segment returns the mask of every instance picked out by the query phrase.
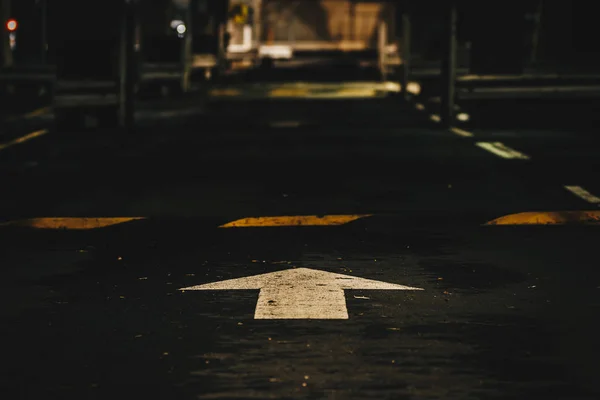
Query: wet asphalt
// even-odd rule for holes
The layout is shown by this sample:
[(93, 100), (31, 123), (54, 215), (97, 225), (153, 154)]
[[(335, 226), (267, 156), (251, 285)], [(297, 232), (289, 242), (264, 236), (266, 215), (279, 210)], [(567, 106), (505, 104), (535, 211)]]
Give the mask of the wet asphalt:
[[(395, 95), (366, 99), (209, 101), (199, 94), (177, 103), (170, 101), (144, 109), (136, 133), (96, 132), (68, 135), (52, 129), (51, 120), (35, 122), (51, 129), (44, 137), (1, 151), (0, 172), (4, 183), (0, 203), (2, 220), (37, 217), (144, 216), (148, 219), (92, 231), (58, 231), (0, 227), (2, 350), (0, 389), (10, 398), (98, 398), (133, 397), (187, 399), (532, 399), (598, 399), (598, 385), (600, 279), (596, 248), (600, 234), (596, 226), (482, 226), (485, 222), (507, 214), (528, 211), (598, 210), (598, 206), (571, 194), (563, 186), (576, 184), (599, 196), (597, 151), (600, 141), (589, 131), (543, 123), (544, 105), (537, 104), (525, 124), (501, 122), (510, 104), (485, 108), (468, 105), (472, 120), (458, 125), (475, 135), (462, 138), (429, 120), (433, 105), (421, 112)], [(295, 268), (308, 268), (414, 287), (423, 291), (345, 290), (348, 320), (262, 320), (253, 318), (259, 290), (179, 291), (185, 287)], [(343, 226), (219, 229), (222, 224), (247, 216), (374, 214)], [(499, 141), (530, 156), (529, 160), (502, 159), (474, 145), (480, 141)], [(592, 125), (596, 117), (590, 105), (562, 103), (564, 115), (577, 111)]]

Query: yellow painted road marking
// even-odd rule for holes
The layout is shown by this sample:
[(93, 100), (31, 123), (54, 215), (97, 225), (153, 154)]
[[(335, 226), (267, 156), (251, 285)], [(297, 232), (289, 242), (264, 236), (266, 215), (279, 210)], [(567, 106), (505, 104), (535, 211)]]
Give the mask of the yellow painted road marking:
[(378, 94), (377, 90), (368, 88), (344, 88), (328, 93), (309, 93), (306, 97), (318, 99), (324, 99), (347, 98), (367, 98), (376, 97)]
[(600, 206), (600, 198), (594, 195), (585, 189), (579, 186), (565, 186), (565, 189), (569, 191), (575, 195), (588, 202), (594, 204), (599, 204)]
[(24, 119), (31, 118), (39, 116), (44, 115), (50, 112), (51, 108), (49, 107), (43, 107), (41, 108), (40, 108), (25, 114), (11, 117), (6, 120), (6, 121), (11, 122), (24, 118)]
[(479, 142), (475, 144), (481, 148), (498, 156), (507, 159), (518, 159), (527, 160), (531, 158), (525, 154), (511, 148), (507, 146), (500, 142)]
[(346, 224), (359, 219), (372, 216), (369, 214), (364, 214), (362, 215), (332, 215), (318, 216), (314, 215), (300, 216), (282, 216), (245, 218), (230, 222), (219, 227), (221, 228), (232, 228), (255, 227), (279, 227), (302, 226), (333, 226)]
[(88, 230), (102, 228), (132, 221), (145, 219), (145, 217), (119, 217), (97, 218), (58, 217), (47, 217), (45, 218), (36, 218), (24, 220), (11, 221), (1, 224), (0, 226), (7, 226), (22, 227), (38, 229), (53, 229), (76, 230)]
[(488, 222), (484, 225), (555, 225), (576, 224), (595, 225), (600, 224), (600, 211), (561, 211), (557, 212), (526, 212), (507, 215)]
[(50, 112), (50, 107), (43, 107), (38, 109), (24, 115), (24, 118), (30, 118), (40, 116), (46, 114)]
[(209, 91), (209, 96), (214, 97), (232, 97), (241, 96), (242, 94), (243, 93), (239, 90), (235, 89), (211, 89), (213, 90)]
[(278, 88), (272, 90), (268, 92), (268, 97), (305, 97), (309, 94), (309, 90), (306, 88)]
[(15, 145), (21, 144), (36, 138), (44, 135), (48, 133), (48, 130), (44, 129), (27, 134), (28, 135), (26, 135), (5, 143), (0, 143), (0, 151), (4, 150)]
[(465, 137), (472, 137), (474, 136), (473, 133), (467, 131), (459, 128), (453, 127), (449, 129), (451, 130), (450, 131), (460, 136)]

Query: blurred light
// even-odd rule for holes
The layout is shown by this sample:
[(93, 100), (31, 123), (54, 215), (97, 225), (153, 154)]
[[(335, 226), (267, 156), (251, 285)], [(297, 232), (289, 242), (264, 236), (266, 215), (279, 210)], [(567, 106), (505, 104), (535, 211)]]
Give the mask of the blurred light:
[(385, 49), (388, 54), (390, 53), (394, 53), (398, 52), (398, 48), (397, 44), (388, 44)]
[(425, 110), (425, 106), (423, 104), (419, 103), (418, 102), (415, 106), (417, 110), (421, 111)]
[(300, 121), (276, 121), (269, 123), (270, 127), (275, 128), (297, 128), (302, 125)]
[(187, 29), (185, 25), (183, 24), (181, 24), (176, 27), (177, 32), (181, 35), (185, 33)]
[(430, 120), (434, 122), (441, 122), (441, 118), (440, 116), (436, 114), (432, 114), (431, 116), (430, 114)]
[(393, 92), (400, 92), (401, 90), (401, 86), (399, 83), (393, 82), (389, 82), (389, 81), (384, 83), (384, 88), (386, 91)]
[(370, 98), (377, 97), (378, 93), (376, 89), (370, 88), (354, 88), (351, 87), (347, 88), (342, 88), (333, 92), (329, 93), (309, 93), (306, 98), (328, 99), (351, 98)]
[(8, 31), (13, 32), (17, 29), (18, 25), (17, 21), (13, 19), (11, 19), (7, 21), (6, 26), (8, 30)]
[(10, 46), (11, 50), (14, 50), (16, 46), (16, 34), (13, 32), (12, 31), (9, 35)]
[(421, 91), (421, 87), (419, 83), (415, 82), (409, 82), (407, 85), (407, 92), (408, 92), (415, 95), (419, 95)]
[(275, 59), (291, 59), (293, 54), (291, 46), (279, 45), (264, 45), (259, 47), (259, 57), (269, 57)]
[(243, 34), (243, 44), (229, 44), (226, 51), (233, 53), (241, 53), (248, 52), (252, 50), (252, 28), (249, 24), (243, 27), (242, 35)]
[(307, 98), (309, 94), (310, 90), (307, 88), (282, 87), (273, 89), (268, 92), (268, 97), (277, 98)]
[(184, 21), (180, 20), (173, 20), (172, 22), (171, 20), (170, 27), (173, 29), (177, 29), (178, 27), (179, 26), (184, 24)]
[(470, 115), (466, 113), (460, 113), (456, 115), (457, 120), (465, 122), (470, 120)]
[(237, 97), (242, 95), (242, 93), (240, 90), (229, 88), (225, 88), (221, 89), (213, 89), (209, 91), (209, 96), (212, 97)]

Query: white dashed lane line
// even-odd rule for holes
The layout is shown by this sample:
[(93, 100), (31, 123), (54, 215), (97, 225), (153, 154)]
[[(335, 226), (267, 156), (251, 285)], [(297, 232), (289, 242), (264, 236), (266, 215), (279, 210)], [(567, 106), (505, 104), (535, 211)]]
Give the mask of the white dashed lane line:
[(578, 197), (590, 203), (600, 205), (600, 198), (587, 191), (587, 190), (580, 186), (565, 186), (565, 189), (569, 191)]
[(481, 148), (493, 154), (506, 159), (516, 159), (527, 160), (531, 158), (527, 155), (511, 148), (507, 146), (500, 142), (479, 142), (475, 144)]
[(459, 128), (453, 127), (449, 130), (457, 135), (464, 137), (473, 137), (474, 135), (474, 134), (470, 132)]

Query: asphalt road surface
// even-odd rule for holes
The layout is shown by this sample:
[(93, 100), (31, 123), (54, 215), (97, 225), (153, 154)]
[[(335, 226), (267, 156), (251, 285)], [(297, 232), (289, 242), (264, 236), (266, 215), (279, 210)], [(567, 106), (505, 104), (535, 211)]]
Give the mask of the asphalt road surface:
[[(524, 125), (503, 120), (511, 108), (506, 103), (484, 109), (469, 108), (470, 122), (457, 124), (460, 130), (445, 130), (429, 118), (434, 111), (428, 103), (420, 110), (391, 91), (369, 83), (215, 87), (208, 100), (206, 94), (142, 107), (136, 133), (84, 132), (73, 136), (52, 129), (50, 116), (31, 129), (48, 129), (47, 134), (0, 150), (1, 386), (2, 398), (169, 398), (169, 399), (598, 399), (599, 314), (600, 311), (599, 228), (591, 224), (600, 209), (598, 136), (579, 129), (548, 127), (543, 120), (545, 105), (537, 104)], [(553, 108), (596, 122), (592, 108), (567, 102)], [(11, 140), (25, 133), (24, 123), (11, 125)], [(487, 221), (522, 212), (538, 212), (500, 220), (495, 226)], [(532, 225), (502, 225), (502, 220)], [(139, 219), (109, 220), (107, 216)]]

